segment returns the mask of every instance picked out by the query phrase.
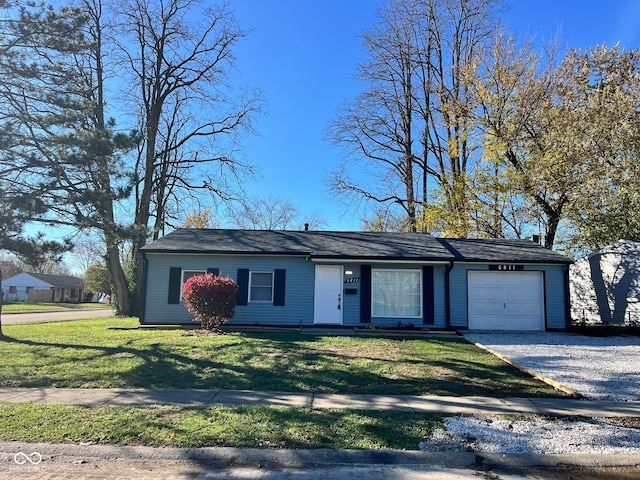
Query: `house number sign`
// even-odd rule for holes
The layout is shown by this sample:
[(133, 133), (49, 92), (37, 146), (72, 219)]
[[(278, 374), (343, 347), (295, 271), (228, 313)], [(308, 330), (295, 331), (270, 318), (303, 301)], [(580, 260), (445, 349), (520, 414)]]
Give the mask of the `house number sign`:
[(521, 271), (525, 270), (523, 265), (509, 264), (499, 264), (497, 265), (489, 265), (489, 270), (500, 271)]
[(360, 282), (360, 277), (353, 277), (345, 279), (344, 283), (346, 284), (349, 283), (356, 283)]

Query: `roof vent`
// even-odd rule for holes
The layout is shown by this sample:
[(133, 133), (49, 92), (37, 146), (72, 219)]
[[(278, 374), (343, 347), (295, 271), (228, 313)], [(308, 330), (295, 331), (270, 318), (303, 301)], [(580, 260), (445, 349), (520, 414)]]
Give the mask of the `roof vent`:
[(309, 223), (305, 223), (304, 226), (305, 231), (309, 231)]

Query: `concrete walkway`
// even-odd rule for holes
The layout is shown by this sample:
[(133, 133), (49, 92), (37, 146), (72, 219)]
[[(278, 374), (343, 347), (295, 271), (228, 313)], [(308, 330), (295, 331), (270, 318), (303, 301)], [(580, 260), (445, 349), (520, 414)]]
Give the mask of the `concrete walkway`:
[(607, 417), (640, 417), (640, 402), (593, 401), (579, 399), (470, 397), (393, 395), (302, 393), (243, 391), (237, 390), (201, 390), (193, 389), (171, 390), (136, 389), (78, 389), (56, 388), (16, 388), (2, 387), (0, 391), (0, 401), (19, 403), (47, 403), (51, 404), (140, 406), (149, 405), (196, 406), (226, 405), (230, 406), (251, 405), (298, 407), (321, 409), (350, 409), (386, 411), (390, 410), (412, 412), (479, 415), (488, 414), (530, 414), (564, 416)]

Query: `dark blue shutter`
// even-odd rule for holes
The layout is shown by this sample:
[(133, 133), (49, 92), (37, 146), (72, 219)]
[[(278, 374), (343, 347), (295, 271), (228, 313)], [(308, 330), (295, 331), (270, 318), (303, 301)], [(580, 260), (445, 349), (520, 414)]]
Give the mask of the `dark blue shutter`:
[(371, 299), (372, 301), (371, 292), (371, 265), (360, 265), (360, 272), (361, 290), (360, 299), (360, 323), (371, 323)]
[(168, 304), (179, 304), (180, 300), (181, 283), (182, 275), (182, 271), (181, 267), (171, 267), (169, 275), (168, 300)]
[(434, 290), (434, 271), (433, 266), (423, 266), (422, 270), (423, 272), (422, 276), (423, 316), (423, 324), (433, 325), (435, 322)]
[(248, 305), (249, 289), (249, 269), (237, 269), (237, 283), (239, 288), (237, 295), (236, 305)]
[(286, 274), (286, 270), (282, 269), (276, 269), (274, 272), (274, 282), (273, 305), (276, 306), (285, 306), (285, 294)]
[(216, 276), (220, 275), (219, 274), (219, 268), (208, 268), (207, 271), (208, 274), (212, 274)]

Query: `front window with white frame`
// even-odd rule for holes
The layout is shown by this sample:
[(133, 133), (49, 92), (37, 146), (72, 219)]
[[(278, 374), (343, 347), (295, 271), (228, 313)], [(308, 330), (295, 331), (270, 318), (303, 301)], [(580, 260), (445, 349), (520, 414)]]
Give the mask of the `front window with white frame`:
[(182, 270), (182, 276), (180, 290), (180, 300), (183, 300), (182, 294), (182, 290), (186, 281), (190, 278), (199, 275), (204, 275), (208, 272), (205, 270)]
[(273, 302), (273, 272), (250, 272), (250, 279), (249, 283), (250, 287), (250, 291), (249, 302)]
[(398, 270), (374, 269), (372, 273), (372, 317), (408, 318), (422, 318), (422, 301), (421, 270)]

